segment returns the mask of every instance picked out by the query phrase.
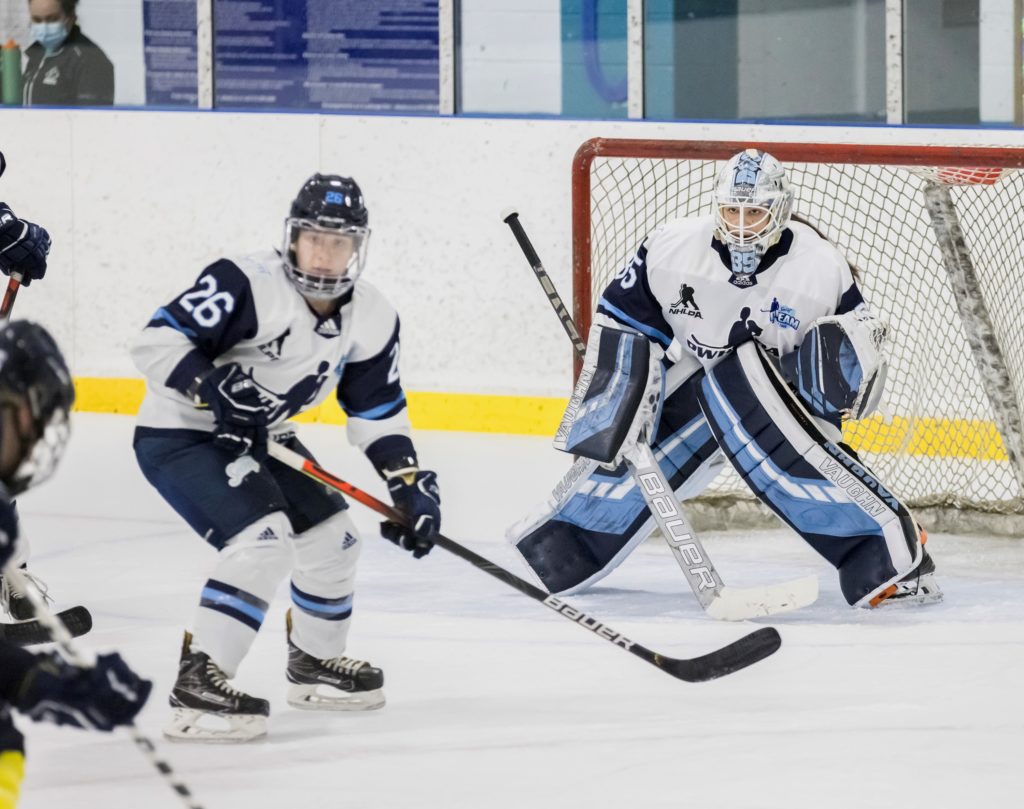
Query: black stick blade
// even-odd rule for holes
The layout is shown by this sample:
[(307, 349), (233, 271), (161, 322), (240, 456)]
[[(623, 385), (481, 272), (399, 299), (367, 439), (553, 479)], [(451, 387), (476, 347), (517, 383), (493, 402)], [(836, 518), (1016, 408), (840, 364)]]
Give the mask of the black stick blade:
[[(19, 646), (29, 646), (51, 642), (52, 638), (49, 629), (37, 619), (11, 623), (0, 623), (0, 640)], [(76, 606), (57, 613), (56, 617), (63, 623), (72, 637), (77, 637), (85, 634), (92, 629), (92, 617), (88, 609), (83, 606)]]
[(654, 663), (666, 672), (679, 679), (689, 682), (701, 682), (716, 679), (738, 671), (768, 657), (781, 647), (781, 638), (777, 630), (771, 627), (764, 627), (720, 649), (700, 657), (689, 659), (676, 659), (655, 655)]

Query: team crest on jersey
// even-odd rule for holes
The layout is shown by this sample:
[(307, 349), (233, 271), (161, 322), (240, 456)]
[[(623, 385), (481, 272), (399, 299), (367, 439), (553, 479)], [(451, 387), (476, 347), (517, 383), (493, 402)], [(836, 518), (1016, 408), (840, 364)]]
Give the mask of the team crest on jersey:
[(781, 328), (789, 328), (794, 330), (798, 330), (800, 325), (800, 321), (796, 316), (795, 309), (780, 304), (777, 298), (773, 298), (771, 305), (768, 309), (762, 309), (759, 311), (769, 313), (770, 317), (770, 323), (777, 325)]
[(53, 66), (47, 70), (43, 78), (42, 84), (46, 86), (57, 86), (60, 79), (60, 70), (58, 66)]
[(700, 309), (694, 298), (694, 288), (683, 282), (680, 288), (678, 300), (671, 304), (668, 312), (673, 315), (683, 315), (703, 319)]
[(273, 361), (279, 360), (281, 356), (285, 339), (290, 335), (291, 331), (290, 326), (280, 335), (267, 343), (258, 345), (259, 350)]

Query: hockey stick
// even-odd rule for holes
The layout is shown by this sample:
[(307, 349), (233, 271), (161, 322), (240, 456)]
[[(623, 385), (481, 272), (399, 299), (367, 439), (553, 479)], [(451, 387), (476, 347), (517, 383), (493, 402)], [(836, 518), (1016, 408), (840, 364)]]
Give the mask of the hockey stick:
[(19, 290), (23, 276), (19, 273), (11, 273), (2, 301), (0, 304), (0, 319), (5, 319), (9, 317)]
[[(817, 577), (813, 575), (778, 585), (753, 588), (734, 588), (725, 585), (680, 506), (648, 443), (642, 439), (626, 453), (625, 461), (675, 559), (683, 572), (687, 582), (707, 615), (720, 620), (742, 620), (790, 611), (812, 604), (818, 597)], [(510, 209), (501, 215), (504, 222), (509, 226), (572, 342), (579, 358), (584, 356), (586, 347), (561, 298), (540, 261), (514, 209)]]
[[(27, 597), (34, 608), (37, 620), (48, 629), (51, 640), (56, 643), (67, 660), (80, 667), (87, 667), (92, 664), (76, 647), (68, 630), (60, 620), (50, 612), (43, 598), (16, 565), (10, 563), (3, 571), (3, 575)], [(169, 763), (158, 755), (155, 744), (136, 727), (133, 723), (129, 728), (132, 740), (136, 747), (164, 779), (185, 806), (191, 809), (203, 809), (202, 805), (197, 802), (188, 786), (176, 775)]]
[[(626, 650), (674, 677), (689, 682), (700, 682), (718, 678), (752, 665), (777, 651), (781, 644), (779, 633), (772, 627), (760, 628), (732, 643), (706, 655), (691, 659), (666, 657), (635, 642), (569, 604), (545, 592), (442, 534), (437, 534), (430, 538), (437, 545), (606, 640)], [(408, 520), (395, 509), (355, 486), (331, 474), (314, 462), (272, 440), (268, 448), (270, 456), (287, 466), (329, 487), (349, 496), (393, 522), (408, 526)]]

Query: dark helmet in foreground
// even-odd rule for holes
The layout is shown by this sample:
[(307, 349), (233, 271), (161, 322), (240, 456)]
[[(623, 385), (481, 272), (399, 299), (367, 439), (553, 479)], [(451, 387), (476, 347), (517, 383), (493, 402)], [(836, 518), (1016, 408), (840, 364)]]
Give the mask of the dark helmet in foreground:
[(293, 202), (285, 226), (283, 253), (285, 271), (300, 293), (311, 299), (328, 300), (338, 298), (351, 289), (364, 267), (369, 236), (368, 215), (359, 186), (353, 179), (336, 175), (324, 175), (317, 173), (307, 180)]
[(52, 337), (41, 325), (28, 321), (12, 321), (0, 325), (0, 479), (10, 495), (16, 495), (42, 482), (52, 474), (65, 448), (70, 430), (69, 413), (74, 401), (74, 390), (70, 373), (60, 351)]

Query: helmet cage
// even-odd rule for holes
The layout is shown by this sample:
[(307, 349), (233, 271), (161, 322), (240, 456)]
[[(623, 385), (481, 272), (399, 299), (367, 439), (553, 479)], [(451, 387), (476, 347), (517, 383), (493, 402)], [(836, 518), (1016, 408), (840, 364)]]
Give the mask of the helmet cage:
[[(363, 225), (355, 225), (342, 219), (321, 216), (314, 220), (292, 217), (285, 219), (283, 254), (285, 272), (298, 291), (307, 298), (319, 300), (331, 300), (339, 298), (351, 290), (365, 267), (370, 229)], [(340, 274), (319, 273), (313, 270), (301, 270), (298, 265), (295, 246), (301, 231), (314, 231), (330, 235), (348, 236), (353, 241), (353, 248), (344, 272)]]

